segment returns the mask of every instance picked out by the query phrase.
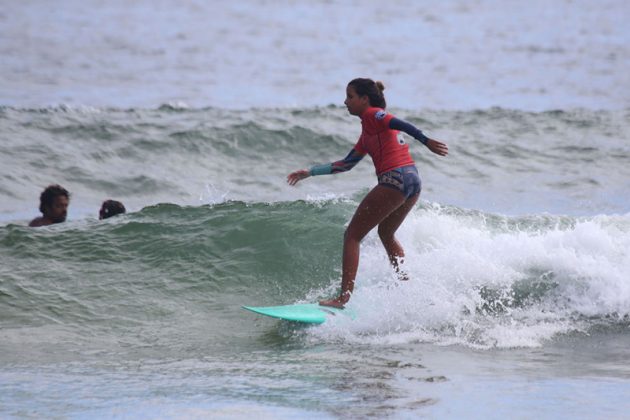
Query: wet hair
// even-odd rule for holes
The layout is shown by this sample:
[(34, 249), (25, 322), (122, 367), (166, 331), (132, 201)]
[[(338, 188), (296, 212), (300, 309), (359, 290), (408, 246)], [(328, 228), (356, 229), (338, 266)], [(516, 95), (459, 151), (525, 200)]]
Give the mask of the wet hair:
[(47, 207), (50, 208), (53, 204), (57, 196), (64, 196), (69, 199), (70, 198), (70, 194), (66, 189), (59, 185), (56, 184), (48, 186), (41, 194), (40, 197), (40, 204), (39, 209), (42, 214), (44, 214)]
[(383, 92), (385, 88), (384, 84), (380, 81), (374, 81), (368, 78), (356, 78), (349, 82), (347, 86), (352, 86), (359, 96), (368, 96), (369, 100), (370, 106), (385, 109), (386, 107), (386, 101)]
[(124, 206), (121, 202), (114, 200), (107, 200), (102, 203), (101, 208), (99, 212), (99, 219), (105, 219), (119, 214), (123, 214), (127, 211)]

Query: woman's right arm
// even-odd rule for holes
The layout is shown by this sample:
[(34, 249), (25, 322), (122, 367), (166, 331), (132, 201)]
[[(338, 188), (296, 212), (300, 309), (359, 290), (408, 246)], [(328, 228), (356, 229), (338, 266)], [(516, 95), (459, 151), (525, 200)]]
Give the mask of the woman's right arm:
[(298, 170), (288, 175), (287, 182), (291, 185), (295, 185), (297, 182), (310, 176), (334, 174), (351, 170), (365, 155), (360, 153), (354, 148), (353, 148), (344, 159), (332, 163), (316, 165), (309, 170)]

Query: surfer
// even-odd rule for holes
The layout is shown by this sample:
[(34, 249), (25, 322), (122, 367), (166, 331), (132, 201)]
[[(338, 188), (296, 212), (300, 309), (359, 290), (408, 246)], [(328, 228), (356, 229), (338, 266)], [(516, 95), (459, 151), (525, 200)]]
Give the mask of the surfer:
[(66, 189), (59, 185), (50, 185), (40, 194), (40, 204), (39, 209), (43, 216), (34, 218), (29, 224), (30, 227), (36, 227), (45, 226), (58, 223), (63, 223), (66, 219), (70, 196), (69, 192)]
[(360, 203), (344, 235), (341, 292), (337, 298), (319, 301), (320, 305), (326, 306), (341, 307), (350, 300), (359, 263), (360, 241), (378, 224), (378, 233), (392, 265), (402, 278), (399, 265), (403, 262), (404, 250), (394, 235), (396, 231), (419, 198), (421, 187), (421, 182), (414, 162), (409, 152), (409, 147), (399, 135), (401, 130), (421, 142), (432, 152), (441, 156), (447, 155), (448, 151), (447, 145), (439, 141), (426, 137), (421, 131), (411, 124), (395, 117), (385, 111), (386, 103), (383, 93), (385, 88), (382, 82), (364, 78), (356, 78), (347, 85), (345, 104), (350, 114), (361, 118), (362, 132), (356, 144), (344, 159), (331, 163), (316, 165), (308, 170), (303, 169), (288, 174), (287, 181), (291, 186), (311, 176), (334, 174), (349, 171), (367, 154), (371, 155), (376, 171), (378, 183)]

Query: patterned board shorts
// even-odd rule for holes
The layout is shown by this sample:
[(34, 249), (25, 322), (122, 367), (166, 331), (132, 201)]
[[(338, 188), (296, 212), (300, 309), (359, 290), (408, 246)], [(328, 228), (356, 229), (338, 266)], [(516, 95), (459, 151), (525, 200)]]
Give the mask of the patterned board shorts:
[(414, 164), (402, 167), (383, 173), (378, 176), (378, 184), (381, 185), (399, 190), (405, 197), (407, 199), (421, 192), (421, 181), (417, 169)]

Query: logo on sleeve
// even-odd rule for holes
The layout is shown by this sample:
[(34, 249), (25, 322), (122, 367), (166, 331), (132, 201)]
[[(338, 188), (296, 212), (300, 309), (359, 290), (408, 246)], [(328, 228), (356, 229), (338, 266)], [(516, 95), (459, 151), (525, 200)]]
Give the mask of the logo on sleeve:
[(387, 113), (383, 110), (380, 110), (376, 112), (375, 115), (376, 120), (382, 120), (386, 117)]

